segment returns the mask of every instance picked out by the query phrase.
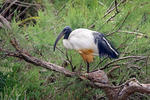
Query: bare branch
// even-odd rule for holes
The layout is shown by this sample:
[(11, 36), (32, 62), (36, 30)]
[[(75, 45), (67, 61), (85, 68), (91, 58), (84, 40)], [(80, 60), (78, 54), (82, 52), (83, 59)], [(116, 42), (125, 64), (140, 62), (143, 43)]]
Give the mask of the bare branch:
[(0, 23), (2, 26), (2, 28), (7, 27), (5, 28), (11, 29), (10, 23), (6, 20), (8, 19), (5, 19), (0, 13)]
[(106, 21), (104, 24), (107, 23), (113, 19), (119, 12), (116, 12), (115, 14), (108, 19)]
[(126, 56), (128, 57), (123, 57), (112, 61), (108, 63), (105, 65), (103, 65), (105, 66), (99, 69), (102, 70), (106, 68), (108, 68), (106, 67), (112, 64), (121, 60), (129, 59), (129, 58), (142, 59), (140, 58), (146, 59), (148, 57), (144, 56)]
[(58, 72), (65, 74), (67, 76), (72, 76), (76, 74), (62, 67), (48, 62), (44, 61), (41, 60), (31, 56), (28, 52), (20, 48), (20, 47), (18, 43), (15, 38), (11, 40), (11, 43), (18, 53), (18, 54), (14, 56), (17, 57), (21, 59), (25, 59), (24, 60), (37, 66), (41, 66), (47, 69), (48, 69)]
[(117, 0), (115, 0), (115, 4), (116, 12), (119, 13), (119, 11), (117, 5)]
[(114, 1), (112, 1), (109, 8), (108, 7), (107, 12), (113, 7), (114, 3)]
[(118, 8), (117, 7), (117, 0), (113, 1), (115, 2), (115, 6), (116, 10), (115, 14), (108, 19), (107, 19), (105, 23), (107, 23), (113, 19), (119, 12)]
[(123, 33), (133, 34), (143, 37), (148, 38), (148, 36), (144, 34), (139, 32), (135, 32), (129, 31), (118, 30), (118, 32)]
[(111, 76), (113, 75), (111, 75), (113, 71), (121, 67), (119, 66), (114, 66), (112, 69), (107, 72), (108, 77)]
[[(106, 12), (104, 16), (103, 17), (103, 18), (107, 16), (109, 14), (115, 9), (117, 9), (118, 6), (123, 3), (124, 3), (125, 0), (123, 0), (119, 3), (117, 5), (116, 0), (115, 1), (115, 6), (113, 8)], [(119, 10), (117, 10), (117, 11), (118, 11)]]
[(69, 58), (67, 50), (66, 51), (66, 59), (69, 63), (71, 67), (72, 72), (74, 72), (75, 68), (75, 67), (72, 63), (72, 57), (70, 60)]
[(150, 94), (150, 84), (143, 84), (141, 83), (136, 79), (135, 78), (131, 81), (126, 83), (123, 88), (120, 92), (118, 96), (120, 97), (118, 97), (119, 99), (120, 100), (127, 100), (128, 96), (134, 93), (135, 92), (145, 93)]
[(4, 9), (2, 13), (1, 11), (1, 15), (5, 15), (6, 12), (11, 8), (13, 4), (16, 4), (14, 3), (18, 1), (16, 0), (12, 1), (14, 0), (7, 0), (6, 2), (10, 1), (11, 3), (5, 10)]
[(117, 30), (106, 35), (109, 36), (117, 32), (122, 28), (124, 24), (131, 12), (128, 12), (121, 24)]

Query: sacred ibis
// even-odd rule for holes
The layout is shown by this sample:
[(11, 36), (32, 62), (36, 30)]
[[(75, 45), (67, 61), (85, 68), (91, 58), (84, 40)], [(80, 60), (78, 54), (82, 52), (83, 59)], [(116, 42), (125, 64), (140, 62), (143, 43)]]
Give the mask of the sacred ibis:
[(76, 29), (72, 31), (72, 29), (68, 26), (66, 26), (58, 36), (55, 42), (54, 46), (54, 50), (55, 52), (56, 45), (61, 38), (63, 36), (64, 36), (63, 43), (64, 47), (68, 49), (73, 49), (77, 51), (82, 57), (87, 64), (87, 72), (89, 72), (89, 63), (92, 62), (93, 62), (93, 58), (94, 56), (98, 56), (100, 57), (105, 55), (109, 57), (110, 58), (117, 58), (119, 57), (119, 53), (117, 51), (110, 43), (105, 37), (103, 34), (98, 32), (87, 29), (82, 28)]

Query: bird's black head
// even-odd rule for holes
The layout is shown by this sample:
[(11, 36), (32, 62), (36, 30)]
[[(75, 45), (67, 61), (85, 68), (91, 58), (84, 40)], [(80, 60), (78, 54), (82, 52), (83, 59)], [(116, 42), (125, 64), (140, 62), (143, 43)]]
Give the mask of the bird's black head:
[(72, 29), (68, 26), (66, 26), (58, 36), (55, 42), (54, 46), (54, 50), (55, 52), (55, 48), (57, 43), (61, 38), (63, 35), (64, 37), (64, 39), (68, 39), (69, 36), (72, 31)]
[(68, 39), (69, 36), (72, 31), (72, 29), (68, 26), (66, 26), (63, 30), (62, 32), (64, 33), (64, 39)]

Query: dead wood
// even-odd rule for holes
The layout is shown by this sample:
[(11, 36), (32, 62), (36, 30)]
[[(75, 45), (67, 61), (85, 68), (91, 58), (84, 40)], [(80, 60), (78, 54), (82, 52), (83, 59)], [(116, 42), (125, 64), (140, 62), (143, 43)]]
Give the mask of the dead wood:
[(26, 18), (26, 17), (33, 16), (37, 15), (37, 10), (42, 7), (38, 4), (30, 3), (29, 3), (17, 0), (7, 0), (3, 1), (3, 3), (1, 9), (0, 7), (0, 12), (1, 16), (2, 16), (9, 21), (11, 21), (15, 15), (15, 19), (18, 20), (22, 20)]
[(11, 27), (9, 21), (6, 20), (8, 19), (5, 19), (0, 13), (0, 28), (5, 28), (5, 27), (9, 29), (11, 29)]

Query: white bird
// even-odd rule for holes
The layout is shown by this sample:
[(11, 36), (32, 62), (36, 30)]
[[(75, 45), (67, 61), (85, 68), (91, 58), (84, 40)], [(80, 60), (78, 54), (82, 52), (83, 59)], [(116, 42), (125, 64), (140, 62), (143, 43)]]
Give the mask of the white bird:
[(103, 34), (98, 32), (87, 29), (82, 28), (76, 29), (72, 31), (72, 29), (68, 26), (67, 25), (59, 35), (56, 40), (54, 46), (54, 50), (55, 52), (56, 45), (61, 38), (63, 36), (64, 36), (63, 43), (64, 47), (68, 49), (73, 49), (79, 52), (79, 53), (87, 64), (87, 72), (89, 72), (89, 63), (92, 62), (93, 62), (93, 58), (94, 56), (98, 56), (100, 57), (106, 55), (110, 58), (117, 58), (119, 57), (119, 53), (117, 51), (104, 36)]

